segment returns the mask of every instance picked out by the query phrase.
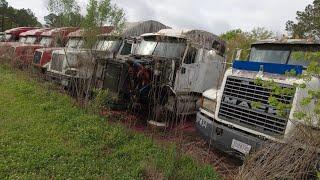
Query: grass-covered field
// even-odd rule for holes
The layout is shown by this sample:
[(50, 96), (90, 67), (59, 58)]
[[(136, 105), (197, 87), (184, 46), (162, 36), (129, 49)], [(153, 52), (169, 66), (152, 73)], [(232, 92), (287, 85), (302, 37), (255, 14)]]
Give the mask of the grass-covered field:
[(9, 178), (59, 178), (73, 178), (132, 179), (152, 178), (161, 179), (217, 179), (217, 175), (211, 167), (200, 165), (187, 156), (178, 155), (174, 147), (163, 149), (155, 144), (151, 139), (140, 134), (136, 134), (119, 125), (110, 125), (107, 119), (88, 114), (73, 105), (71, 98), (50, 90), (49, 86), (26, 78), (23, 73), (13, 71), (4, 65), (0, 65), (0, 179)]

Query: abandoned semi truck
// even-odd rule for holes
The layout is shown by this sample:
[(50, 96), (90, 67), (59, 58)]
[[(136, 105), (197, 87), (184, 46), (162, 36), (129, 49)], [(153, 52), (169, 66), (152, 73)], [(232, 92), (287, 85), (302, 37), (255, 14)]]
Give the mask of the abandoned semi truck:
[[(316, 121), (306, 125), (305, 121), (299, 120), (293, 115), (297, 112), (302, 111), (311, 113), (314, 108), (314, 102), (307, 106), (302, 106), (301, 103), (308, 95), (308, 90), (316, 90), (320, 88), (320, 79), (312, 76), (311, 81), (306, 81), (298, 76), (289, 76), (288, 72), (294, 73), (300, 75), (304, 73), (304, 68), (311, 62), (308, 58), (320, 52), (320, 43), (311, 41), (290, 39), (288, 40), (265, 40), (252, 44), (249, 60), (245, 61), (235, 60), (232, 67), (226, 71), (222, 84), (220, 89), (212, 89), (203, 93), (203, 100), (200, 111), (197, 115), (197, 128), (201, 135), (216, 148), (243, 159), (249, 153), (256, 150), (267, 141), (285, 142), (298, 125), (304, 126), (319, 127)], [(279, 88), (281, 93), (275, 93), (273, 85), (266, 86), (258, 82), (272, 82)], [(285, 108), (281, 110), (271, 104), (271, 100), (281, 102)], [(296, 84), (305, 84), (307, 88), (302, 88), (296, 87)]]
[(163, 29), (156, 33), (150, 33), (142, 35), (142, 40), (133, 55), (128, 58), (124, 63), (127, 68), (125, 73), (118, 73), (114, 68), (106, 69), (109, 76), (109, 86), (115, 86), (122, 97), (132, 108), (140, 110), (144, 112), (153, 112), (149, 119), (149, 123), (161, 126), (167, 126), (168, 124), (163, 113), (170, 112), (176, 115), (186, 115), (195, 114), (197, 110), (197, 103), (200, 99), (203, 92), (208, 89), (218, 86), (221, 80), (218, 80), (224, 72), (225, 66), (225, 59), (223, 55), (225, 48), (225, 43), (215, 35), (205, 31), (197, 30), (187, 30)]
[[(69, 34), (69, 38), (68, 42), (65, 47), (57, 50), (52, 51), (52, 57), (50, 62), (46, 64), (47, 70), (47, 77), (68, 88), (71, 84), (72, 78), (77, 79), (77, 77), (87, 77), (88, 72), (88, 68), (92, 62), (92, 58), (90, 55), (90, 49), (86, 49), (85, 38), (85, 33), (86, 33), (84, 29), (80, 29), (76, 31)], [(114, 28), (110, 26), (106, 26), (101, 28), (100, 32), (103, 34), (112, 32)]]
[(15, 44), (19, 44), (20, 38), (21, 40), (24, 39), (24, 40), (26, 39), (21, 37), (23, 37), (22, 33), (32, 30), (36, 29), (38, 28), (30, 27), (17, 27), (19, 28), (15, 28), (7, 30), (5, 32), (4, 38), (2, 42), (0, 42), (0, 56), (4, 56), (8, 54), (6, 54), (11, 48), (9, 47)]
[(32, 65), (43, 70), (45, 70), (45, 65), (50, 62), (52, 53), (52, 51), (60, 49), (66, 45), (68, 41), (68, 35), (72, 32), (74, 32), (80, 28), (70, 27), (63, 27), (61, 28), (56, 28), (46, 32), (42, 33), (42, 38), (40, 42), (41, 48), (35, 50)]
[(95, 45), (92, 49), (85, 49), (78, 51), (67, 51), (67, 58), (60, 62), (60, 63), (64, 64), (62, 71), (59, 71), (60, 79), (63, 85), (70, 89), (74, 89), (75, 82), (79, 83), (80, 82), (86, 86), (88, 82), (96, 88), (103, 88), (103, 77), (106, 73), (105, 68), (107, 61), (111, 61), (129, 55), (136, 45), (135, 38), (144, 33), (151, 32), (156, 32), (162, 29), (168, 27), (156, 21), (144, 21), (146, 22), (131, 23), (127, 23), (123, 32), (122, 35), (115, 35), (115, 33), (112, 33), (113, 27), (109, 27), (109, 32), (99, 35), (98, 40)]
[(26, 66), (31, 64), (34, 54), (35, 50), (44, 46), (40, 44), (43, 37), (42, 35), (45, 31), (46, 32), (51, 30), (48, 28), (41, 28), (43, 29), (38, 29), (27, 31), (21, 34), (25, 39), (23, 43), (20, 43), (11, 45), (11, 47), (10, 54), (11, 52), (13, 56), (10, 57), (13, 57), (17, 62), (17, 63), (23, 66)]
[(8, 42), (14, 42), (18, 41), (20, 36), (19, 36), (21, 33), (35, 29), (38, 29), (35, 27), (18, 27), (16, 28), (10, 29), (5, 31), (5, 41)]
[[(127, 23), (125, 29), (121, 35), (116, 36), (108, 35), (104, 37), (107, 39), (114, 38), (118, 39), (119, 46), (112, 53), (108, 53), (102, 58), (98, 59), (98, 69), (96, 77), (96, 82), (95, 87), (99, 89), (107, 89), (115, 96), (119, 97), (122, 95), (123, 89), (121, 89), (125, 77), (128, 73), (126, 63), (130, 55), (134, 53), (138, 46), (141, 40), (140, 35), (147, 33), (154, 33), (159, 31), (163, 29), (167, 29), (169, 27), (157, 21), (149, 20), (147, 21), (137, 22), (131, 23)], [(116, 98), (119, 100), (124, 98)], [(115, 102), (116, 104), (120, 102)]]

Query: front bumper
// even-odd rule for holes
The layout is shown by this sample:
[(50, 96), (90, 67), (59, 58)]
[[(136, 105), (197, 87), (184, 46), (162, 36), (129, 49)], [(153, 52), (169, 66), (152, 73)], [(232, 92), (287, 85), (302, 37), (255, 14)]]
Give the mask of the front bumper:
[(215, 148), (229, 154), (233, 156), (235, 156), (241, 159), (244, 159), (246, 155), (239, 151), (232, 148), (232, 143), (235, 139), (236, 140), (251, 146), (250, 152), (252, 152), (256, 150), (262, 146), (264, 142), (265, 141), (261, 139), (245, 132), (240, 130), (228, 127), (215, 121), (211, 118), (203, 113), (199, 112), (197, 115), (196, 128), (197, 130), (205, 140), (211, 144)]
[(65, 87), (67, 87), (71, 85), (72, 78), (71, 77), (56, 73), (49, 71), (47, 71), (46, 74), (46, 79), (50, 81), (52, 81)]

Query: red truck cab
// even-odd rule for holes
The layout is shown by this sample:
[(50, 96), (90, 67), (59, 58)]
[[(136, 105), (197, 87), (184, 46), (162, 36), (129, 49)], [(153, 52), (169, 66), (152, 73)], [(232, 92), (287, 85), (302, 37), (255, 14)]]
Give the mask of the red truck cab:
[[(20, 27), (11, 29), (5, 31), (4, 37), (2, 41), (1, 43), (0, 41), (0, 56), (2, 56), (2, 57), (8, 54), (8, 52), (12, 52), (10, 51), (11, 49), (9, 48), (13, 45), (18, 44), (22, 42), (25, 40), (24, 36), (21, 34), (27, 31), (33, 30), (38, 28), (32, 27)], [(12, 55), (12, 53), (9, 54)]]
[(57, 28), (50, 31), (45, 32), (41, 35), (43, 36), (41, 42), (40, 40), (40, 44), (44, 46), (44, 48), (40, 48), (36, 50), (35, 51), (32, 65), (35, 67), (43, 69), (48, 62), (50, 62), (51, 58), (52, 51), (60, 49), (66, 45), (69, 38), (69, 34), (78, 30), (80, 28), (70, 27), (64, 27), (60, 28)]
[(11, 50), (13, 53), (13, 57), (15, 61), (22, 65), (26, 65), (30, 64), (33, 58), (34, 53), (36, 49), (43, 47), (44, 46), (40, 45), (40, 42), (42, 38), (42, 33), (51, 30), (47, 28), (43, 28), (41, 29), (37, 29), (28, 31), (20, 34), (25, 37), (25, 39), (23, 43), (14, 44), (11, 46)]
[(11, 29), (5, 31), (5, 42), (15, 42), (19, 40), (20, 34), (31, 30), (38, 29), (35, 27), (19, 27)]

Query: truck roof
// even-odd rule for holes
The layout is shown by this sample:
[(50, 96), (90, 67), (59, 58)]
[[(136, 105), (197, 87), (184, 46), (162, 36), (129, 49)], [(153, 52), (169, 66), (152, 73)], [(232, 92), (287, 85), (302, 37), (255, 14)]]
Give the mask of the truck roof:
[(51, 30), (48, 28), (42, 28), (40, 29), (36, 29), (27, 31), (20, 34), (22, 36), (40, 36), (42, 33)]
[(219, 38), (220, 37), (214, 34), (203, 30), (199, 30), (195, 29), (194, 30), (182, 29), (163, 29), (156, 33), (151, 33), (143, 34), (142, 37), (155, 36), (163, 36), (177, 38), (181, 39), (185, 39), (189, 41), (194, 44), (200, 45), (205, 48), (210, 49), (212, 49), (213, 44), (217, 42), (222, 46), (225, 47), (225, 42)]
[(266, 40), (261, 40), (251, 44), (254, 45), (260, 45), (265, 44), (288, 45), (320, 45), (320, 41), (315, 40), (311, 39), (264, 39)]
[[(134, 37), (138, 37), (146, 33), (154, 33), (159, 31), (162, 29), (164, 29), (171, 28), (157, 21), (151, 20), (147, 20), (149, 21), (131, 22), (126, 22), (125, 25), (123, 33), (121, 35), (117, 35), (115, 36), (126, 38)], [(100, 34), (101, 37), (109, 37), (110, 35), (110, 33)]]
[[(67, 36), (69, 37), (83, 37), (85, 32), (85, 30), (83, 29), (79, 29), (79, 30), (72, 32)], [(112, 26), (103, 26), (105, 27), (101, 27), (101, 34), (110, 33), (114, 30), (114, 27)]]
[(10, 34), (21, 33), (31, 30), (35, 29), (39, 29), (36, 27), (19, 27), (11, 29), (5, 31), (6, 34)]
[(57, 35), (61, 33), (68, 32), (73, 32), (78, 30), (80, 28), (74, 27), (60, 27), (62, 28), (58, 28), (52, 29), (48, 31), (43, 32), (41, 35), (43, 36), (47, 36), (49, 37)]

